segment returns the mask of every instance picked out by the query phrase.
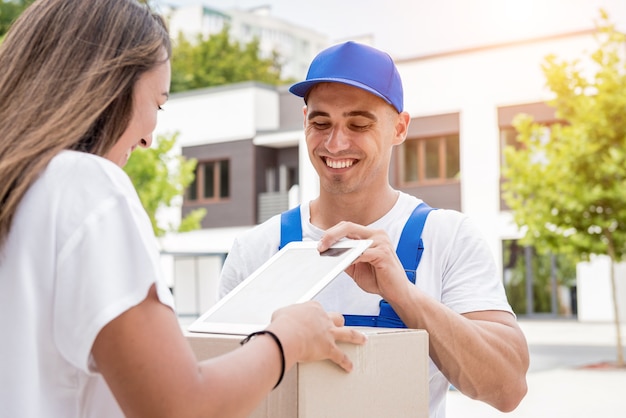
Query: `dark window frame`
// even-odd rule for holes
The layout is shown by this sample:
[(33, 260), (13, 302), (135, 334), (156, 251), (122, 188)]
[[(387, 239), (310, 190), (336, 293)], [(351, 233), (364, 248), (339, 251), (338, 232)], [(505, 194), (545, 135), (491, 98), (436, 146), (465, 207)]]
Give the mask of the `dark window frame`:
[[(399, 148), (399, 182), (401, 187), (411, 187), (427, 185), (440, 185), (460, 182), (460, 135), (457, 133), (453, 134), (424, 137), (417, 137), (407, 138)], [(428, 165), (428, 160), (427, 145), (431, 145), (437, 141), (435, 145), (437, 149), (437, 170), (438, 172), (436, 177), (428, 177), (427, 171)], [(453, 176), (448, 176), (448, 141), (451, 139), (456, 140), (457, 166), (456, 174)], [(406, 161), (407, 157), (406, 153), (408, 147), (415, 148), (417, 155), (416, 159), (417, 171), (417, 175), (415, 180), (410, 180), (411, 176), (407, 172)]]
[[(189, 203), (199, 204), (220, 203), (231, 200), (231, 191), (232, 177), (230, 159), (217, 159), (215, 160), (204, 160), (198, 162), (195, 171), (195, 177), (193, 182), (189, 185), (185, 194), (185, 200)], [(212, 188), (213, 194), (209, 197), (206, 196), (206, 178), (205, 174), (207, 166), (213, 165), (212, 173), (213, 181)], [(223, 186), (223, 175), (224, 165), (226, 165), (226, 180), (227, 184)]]

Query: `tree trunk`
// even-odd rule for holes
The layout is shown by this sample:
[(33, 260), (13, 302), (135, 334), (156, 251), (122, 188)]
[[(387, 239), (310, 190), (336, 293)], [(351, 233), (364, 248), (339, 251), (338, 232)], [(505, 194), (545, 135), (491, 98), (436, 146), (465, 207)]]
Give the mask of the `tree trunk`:
[(624, 367), (624, 360), (622, 344), (621, 331), (621, 324), (619, 316), (619, 309), (617, 293), (615, 273), (615, 263), (616, 261), (611, 247), (609, 246), (610, 257), (611, 261), (610, 272), (610, 276), (612, 295), (613, 308), (614, 316), (614, 322), (616, 330), (617, 365), (619, 367)]

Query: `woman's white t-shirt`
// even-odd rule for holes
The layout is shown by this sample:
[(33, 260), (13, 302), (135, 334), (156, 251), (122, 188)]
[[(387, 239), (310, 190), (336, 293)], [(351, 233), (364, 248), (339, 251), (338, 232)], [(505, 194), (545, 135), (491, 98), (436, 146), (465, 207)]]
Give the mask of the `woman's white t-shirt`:
[[(498, 275), (493, 256), (478, 228), (467, 216), (457, 211), (440, 209), (430, 212), (422, 233), (424, 251), (416, 273), (416, 286), (432, 297), (458, 313), (488, 310), (512, 311), (505, 294), (502, 282)], [(224, 296), (259, 267), (277, 251), (280, 243), (280, 214), (237, 237), (225, 262), (220, 279), (219, 296)], [(378, 315), (381, 296), (362, 291), (347, 274), (342, 273), (315, 297), (327, 311), (361, 315)], [(397, 247), (404, 225), (413, 211), (422, 201), (411, 195), (400, 193), (398, 200), (389, 212), (369, 226), (373, 229), (381, 229), (386, 231), (392, 243)], [(430, 418), (445, 418), (445, 398), (450, 383), (430, 360)], [(301, 221), (303, 240), (319, 240), (325, 232), (310, 223), (310, 207), (306, 204), (301, 206)], [(293, 280), (297, 280), (296, 272)]]
[(64, 151), (54, 157), (20, 202), (8, 238), (0, 253), (0, 417), (115, 417), (123, 415), (91, 357), (91, 349), (98, 332), (113, 319), (144, 300), (152, 284), (156, 283), (158, 296), (162, 303), (173, 307), (172, 295), (162, 279), (158, 248), (150, 222), (127, 175), (117, 166), (104, 158), (80, 152)]

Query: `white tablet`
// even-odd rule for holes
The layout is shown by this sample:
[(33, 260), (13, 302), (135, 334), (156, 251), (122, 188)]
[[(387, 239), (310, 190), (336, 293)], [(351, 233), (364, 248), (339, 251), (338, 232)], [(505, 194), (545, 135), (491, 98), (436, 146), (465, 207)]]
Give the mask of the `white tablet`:
[(264, 328), (270, 323), (272, 313), (280, 308), (291, 304), (304, 302), (312, 299), (371, 245), (372, 240), (343, 240), (321, 254), (317, 249), (318, 241), (301, 241), (289, 243), (188, 327), (190, 332), (200, 332), (245, 335)]

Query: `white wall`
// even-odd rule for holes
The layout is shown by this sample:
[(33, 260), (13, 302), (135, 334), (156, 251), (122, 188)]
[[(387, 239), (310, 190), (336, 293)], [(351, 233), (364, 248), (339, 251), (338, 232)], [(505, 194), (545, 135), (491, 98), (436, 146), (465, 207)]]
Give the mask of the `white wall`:
[[(577, 270), (577, 295), (578, 317), (579, 321), (592, 322), (604, 322), (613, 321), (615, 316), (610, 277), (611, 262), (609, 256), (599, 256), (593, 257), (590, 262), (579, 263)], [(626, 323), (626, 263), (616, 263), (614, 267), (616, 286), (617, 302), (619, 311), (618, 315), (622, 323)]]
[(219, 274), (221, 270), (223, 257), (219, 255), (205, 256), (175, 256), (163, 255), (164, 263), (168, 268), (166, 275), (172, 279), (171, 285), (174, 292), (174, 300), (177, 314), (195, 316), (201, 314), (213, 306), (218, 299), (217, 291)]
[(258, 130), (277, 129), (279, 122), (278, 93), (270, 88), (266, 88), (254, 83), (247, 82), (221, 87), (211, 88), (182, 93), (175, 93), (163, 107), (164, 111), (160, 113), (155, 133), (167, 135), (179, 132), (179, 145), (187, 146), (253, 138)]

